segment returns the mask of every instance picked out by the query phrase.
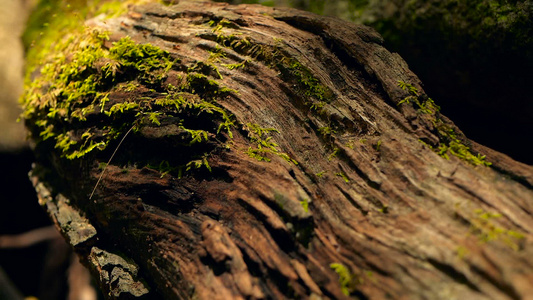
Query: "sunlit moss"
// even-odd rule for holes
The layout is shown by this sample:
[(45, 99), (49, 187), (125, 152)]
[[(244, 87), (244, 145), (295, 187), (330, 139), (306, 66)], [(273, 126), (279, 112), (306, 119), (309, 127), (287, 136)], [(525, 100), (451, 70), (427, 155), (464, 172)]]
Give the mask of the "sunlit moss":
[(439, 144), (433, 146), (423, 143), (444, 158), (449, 160), (449, 155), (455, 156), (474, 165), (478, 165), (491, 166), (490, 162), (486, 161), (485, 156), (478, 154), (474, 155), (469, 147), (464, 144), (458, 137), (454, 129), (444, 122), (440, 116), (440, 107), (430, 98), (425, 98), (420, 95), (418, 89), (412, 85), (398, 80), (398, 86), (409, 93), (409, 95), (399, 102), (398, 105), (413, 105), (419, 113), (432, 116), (431, 120), (436, 130), (439, 137)]
[(344, 265), (340, 263), (332, 263), (331, 265), (330, 263), (330, 268), (335, 271), (338, 275), (342, 293), (347, 296), (350, 296), (351, 293), (355, 291), (355, 287), (359, 281), (356, 276), (352, 274), (348, 268)]

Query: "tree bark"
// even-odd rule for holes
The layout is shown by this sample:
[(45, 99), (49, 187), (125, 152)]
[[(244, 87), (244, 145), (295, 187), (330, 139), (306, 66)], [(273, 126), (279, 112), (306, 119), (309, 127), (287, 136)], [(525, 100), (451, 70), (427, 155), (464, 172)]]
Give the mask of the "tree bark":
[[(90, 28), (104, 28), (108, 34), (74, 30), (38, 64), (48, 66), (35, 73), (25, 97), (25, 118), (38, 159), (31, 176), (41, 202), (81, 258), (92, 271), (109, 299), (265, 299), (305, 298), (418, 299), (529, 299), (533, 293), (532, 201), (533, 168), (467, 139), (424, 93), (421, 83), (399, 56), (384, 49), (381, 37), (370, 28), (295, 10), (182, 1), (176, 5), (151, 4), (131, 6), (126, 14), (108, 19), (101, 16), (86, 21)], [(94, 83), (95, 91), (83, 92), (83, 83)]]
[(420, 1), (402, 0), (375, 0), (365, 9), (359, 21), (376, 28), (387, 42), (387, 48), (400, 54), (424, 83), (426, 91), (436, 99), (440, 100), (445, 114), (456, 122), (469, 137), (496, 150), (506, 153), (514, 159), (530, 165), (533, 161), (528, 148), (517, 147), (533, 129), (533, 110), (530, 105), (533, 101), (530, 91), (530, 84), (533, 80), (533, 75), (529, 71), (533, 66), (533, 1), (527, 0), (497, 2), (486, 0), (475, 1), (439, 0)]

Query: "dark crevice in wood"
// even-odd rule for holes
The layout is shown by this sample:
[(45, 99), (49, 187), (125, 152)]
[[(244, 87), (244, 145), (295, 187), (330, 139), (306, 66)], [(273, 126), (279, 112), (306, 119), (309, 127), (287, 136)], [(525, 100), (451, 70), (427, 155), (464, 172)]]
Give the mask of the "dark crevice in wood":
[(457, 271), (454, 267), (448, 264), (440, 262), (434, 259), (428, 257), (427, 261), (433, 266), (441, 271), (452, 279), (460, 284), (462, 284), (466, 285), (471, 289), (478, 292), (481, 292), (477, 286), (472, 282), (463, 274), (462, 273)]
[(485, 271), (480, 269), (477, 265), (472, 265), (471, 267), (473, 272), (474, 272), (486, 279), (486, 280), (490, 282), (503, 293), (506, 295), (508, 295), (511, 299), (515, 300), (519, 300), (523, 299), (512, 286), (509, 285), (502, 281), (497, 280), (492, 276)]
[[(282, 229), (274, 228), (268, 221), (264, 215), (255, 208), (242, 199), (238, 199), (241, 206), (249, 212), (254, 215), (258, 217), (258, 218), (263, 224), (269, 233), (271, 237), (275, 240), (277, 245), (285, 252), (291, 252), (295, 250), (295, 246), (296, 244), (291, 234), (287, 231)], [(266, 203), (270, 202), (270, 200)]]
[(529, 189), (533, 190), (533, 184), (524, 176), (516, 174), (509, 170), (501, 167), (496, 164), (494, 164), (490, 166), (490, 167), (504, 176), (508, 177), (509, 179), (517, 182), (521, 184), (528, 189)]
[(362, 214), (366, 216), (368, 213), (369, 212), (368, 209), (363, 208), (360, 204), (355, 201), (352, 196), (343, 189), (339, 187), (339, 191), (349, 200), (351, 204), (359, 210)]

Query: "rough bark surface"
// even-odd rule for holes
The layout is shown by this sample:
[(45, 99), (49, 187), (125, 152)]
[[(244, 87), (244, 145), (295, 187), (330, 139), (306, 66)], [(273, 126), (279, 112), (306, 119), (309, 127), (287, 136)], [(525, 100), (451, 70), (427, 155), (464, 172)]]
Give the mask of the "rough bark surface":
[(529, 149), (518, 146), (525, 140), (530, 140), (529, 136), (533, 128), (533, 98), (529, 91), (533, 76), (529, 70), (533, 67), (533, 1), (528, 0), (508, 1), (494, 1), (484, 0), (476, 1), (438, 0), (434, 1), (388, 0), (373, 0), (365, 10), (359, 21), (376, 28), (387, 42), (387, 48), (398, 53), (408, 62), (410, 67), (425, 84), (426, 91), (443, 105), (443, 112), (449, 117), (466, 133), (475, 140), (509, 155), (517, 160), (532, 165), (533, 161)]
[[(110, 299), (162, 298), (167, 299), (265, 299), (304, 298), (321, 299), (354, 297), (374, 299), (530, 299), (533, 294), (533, 203), (533, 168), (466, 139), (450, 121), (431, 108), (415, 106), (413, 99), (427, 99), (416, 76), (399, 56), (383, 49), (381, 37), (370, 28), (294, 10), (183, 1), (176, 5), (151, 4), (131, 7), (127, 15), (106, 20), (96, 18), (87, 24), (111, 31), (111, 43), (127, 35), (136, 43), (149, 43), (167, 51), (177, 59), (165, 82), (177, 85), (176, 76), (194, 68), (218, 51), (226, 53), (201, 72), (234, 92), (215, 94), (207, 92), (197, 97), (212, 97), (215, 104), (231, 114), (235, 125), (227, 131), (210, 130), (209, 141), (196, 148), (183, 144), (183, 134), (171, 116), (160, 116), (160, 126), (146, 125), (126, 136), (91, 199), (90, 195), (101, 173), (98, 163), (106, 162), (118, 144), (116, 139), (105, 151), (68, 161), (60, 150), (40, 139), (35, 120), (27, 119), (40, 158), (31, 176), (42, 201), (63, 233), (96, 276)], [(431, 150), (446, 142), (436, 125), (448, 127), (474, 153), (483, 153), (492, 166), (473, 164), (450, 154), (447, 160)], [(172, 157), (192, 157), (191, 150), (207, 153), (208, 167), (164, 174), (146, 165), (149, 160), (172, 161)], [(144, 97), (152, 100), (162, 96), (142, 84), (129, 93), (110, 88), (110, 104)], [(411, 84), (412, 89), (399, 86), (398, 81)], [(98, 108), (92, 117), (96, 121), (102, 114)], [(244, 67), (231, 67), (246, 61)]]

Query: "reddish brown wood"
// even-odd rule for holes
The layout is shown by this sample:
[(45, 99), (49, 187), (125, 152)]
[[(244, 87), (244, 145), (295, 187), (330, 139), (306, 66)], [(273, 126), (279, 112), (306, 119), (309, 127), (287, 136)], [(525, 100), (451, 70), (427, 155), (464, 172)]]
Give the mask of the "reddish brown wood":
[[(224, 33), (246, 37), (258, 45), (275, 46), (307, 68), (317, 80), (331, 91), (331, 102), (319, 113), (305, 105), (304, 91), (268, 63), (218, 44), (227, 54), (220, 63), (228, 64), (251, 60), (246, 68), (219, 68), (223, 79), (212, 78), (238, 92), (219, 98), (216, 103), (234, 115), (237, 124), (229, 150), (216, 143), (208, 158), (212, 171), (189, 172), (179, 180), (175, 174), (166, 175), (134, 163), (139, 155), (159, 157), (165, 137), (152, 127), (126, 138), (92, 199), (88, 197), (100, 174), (97, 163), (108, 161), (109, 151), (93, 160), (70, 161), (60, 158), (57, 150), (37, 148), (43, 158), (32, 175), (42, 201), (111, 298), (222, 299), (345, 298), (338, 276), (330, 264), (343, 264), (353, 276), (345, 286), (352, 297), (375, 299), (529, 299), (533, 293), (532, 199), (533, 168), (461, 137), (466, 144), (471, 143), (474, 153), (484, 153), (493, 166), (476, 166), (452, 156), (445, 160), (418, 140), (435, 143), (439, 140), (429, 116), (420, 113), (411, 105), (398, 105), (409, 94), (398, 86), (398, 80), (413, 84), (423, 94), (420, 82), (400, 57), (385, 50), (379, 35), (370, 28), (294, 10), (185, 1), (173, 6), (154, 4), (133, 7), (127, 16), (89, 23), (93, 26), (105, 26), (115, 40), (129, 34), (137, 43), (151, 43), (174, 54), (186, 66), (206, 59), (217, 44), (217, 35), (207, 23), (211, 20), (228, 20), (236, 28), (224, 28)], [(246, 155), (248, 147), (256, 147), (245, 128), (248, 122), (280, 131), (269, 135), (297, 165), (272, 154), (268, 163)], [(69, 230), (79, 231), (73, 224), (61, 222), (68, 212), (89, 235), (74, 241)], [(460, 131), (445, 116), (440, 117), (460, 135)], [(522, 233), (521, 239), (510, 236), (508, 230)], [(483, 234), (495, 234), (490, 241), (482, 242)], [(330, 134), (319, 131), (326, 126), (336, 131)], [(307, 210), (301, 201), (309, 201)]]

